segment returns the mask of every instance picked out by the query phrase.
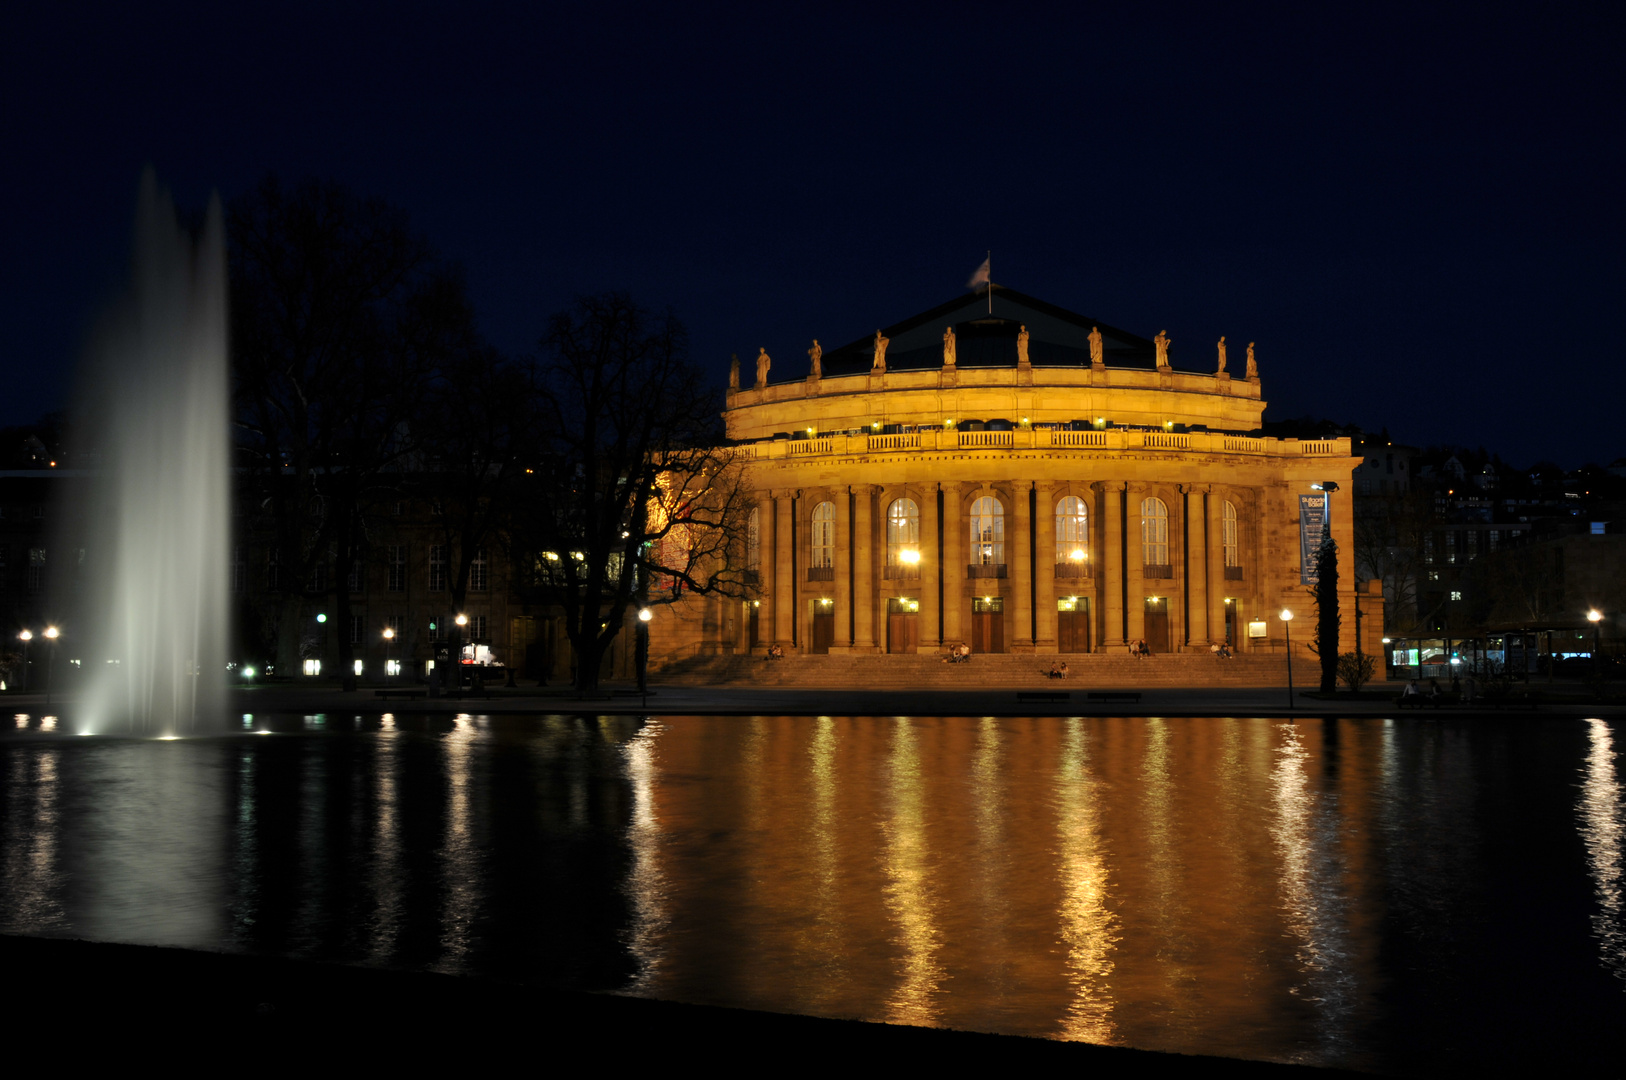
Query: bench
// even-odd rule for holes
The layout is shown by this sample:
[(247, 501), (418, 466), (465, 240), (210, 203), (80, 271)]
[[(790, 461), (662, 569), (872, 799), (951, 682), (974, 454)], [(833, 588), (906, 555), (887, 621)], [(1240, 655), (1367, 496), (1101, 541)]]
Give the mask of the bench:
[(1087, 693), (1087, 701), (1095, 702), (1138, 703), (1141, 697), (1141, 692), (1117, 691), (1095, 691)]
[(1407, 695), (1403, 694), (1397, 698), (1397, 707), (1401, 709), (1409, 707), (1415, 707), (1421, 709), (1426, 706), (1438, 709), (1441, 703), (1440, 697), (1431, 698), (1426, 694)]
[(1070, 692), (1064, 691), (1026, 691), (1017, 693), (1017, 701), (1023, 703), (1035, 703), (1039, 702), (1054, 703), (1062, 703), (1070, 701)]
[(411, 699), (426, 697), (427, 691), (422, 689), (377, 689), (374, 694), (381, 699), (387, 699), (393, 697), (401, 697)]

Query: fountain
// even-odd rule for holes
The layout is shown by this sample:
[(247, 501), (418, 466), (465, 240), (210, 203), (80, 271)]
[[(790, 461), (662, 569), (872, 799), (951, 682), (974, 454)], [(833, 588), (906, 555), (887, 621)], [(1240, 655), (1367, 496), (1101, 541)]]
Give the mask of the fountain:
[(228, 624), (229, 465), (227, 339), (227, 283), (223, 215), (218, 199), (212, 199), (197, 239), (178, 224), (172, 202), (149, 167), (140, 182), (130, 289), (100, 330), (89, 355), (78, 422), (89, 427), (101, 455), (98, 475), (76, 513), (86, 544), (80, 609), (88, 670), (79, 728), (88, 733), (186, 734), (215, 724), (223, 713)]

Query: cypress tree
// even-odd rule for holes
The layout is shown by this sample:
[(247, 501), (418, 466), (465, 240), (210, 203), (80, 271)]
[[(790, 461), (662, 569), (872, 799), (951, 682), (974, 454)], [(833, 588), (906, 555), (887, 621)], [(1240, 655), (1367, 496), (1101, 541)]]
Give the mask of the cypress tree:
[(1336, 690), (1340, 617), (1337, 592), (1338, 584), (1337, 551), (1336, 542), (1330, 537), (1330, 529), (1324, 529), (1323, 539), (1317, 556), (1317, 580), (1315, 591), (1317, 611), (1316, 646), (1320, 661), (1321, 671), (1320, 692), (1330, 694)]

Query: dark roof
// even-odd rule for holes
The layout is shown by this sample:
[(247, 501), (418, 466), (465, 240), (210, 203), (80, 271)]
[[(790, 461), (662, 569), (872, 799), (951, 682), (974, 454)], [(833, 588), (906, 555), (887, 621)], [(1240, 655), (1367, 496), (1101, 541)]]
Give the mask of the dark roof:
[[(1155, 348), (1150, 340), (1002, 286), (992, 285), (992, 316), (987, 288), (981, 289), (880, 329), (890, 341), (885, 359), (888, 371), (933, 369), (942, 367), (943, 332), (950, 324), (955, 328), (957, 365), (964, 368), (1015, 367), (1017, 362), (1017, 335), (1024, 324), (1029, 331), (1029, 361), (1036, 367), (1078, 367), (1090, 364), (1088, 337), (1092, 328), (1099, 328), (1103, 341), (1104, 361), (1108, 367), (1155, 369)], [(870, 334), (846, 345), (825, 350), (822, 360), (823, 376), (859, 375), (872, 369), (874, 334)], [(806, 368), (794, 363), (774, 366), (769, 382), (798, 381), (807, 375)]]

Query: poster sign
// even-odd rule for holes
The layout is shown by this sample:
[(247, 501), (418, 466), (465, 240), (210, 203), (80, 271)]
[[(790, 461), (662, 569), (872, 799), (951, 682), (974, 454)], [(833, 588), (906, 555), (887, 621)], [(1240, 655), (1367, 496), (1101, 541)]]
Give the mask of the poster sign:
[(1327, 496), (1323, 491), (1312, 494), (1299, 496), (1300, 515), (1301, 567), (1301, 585), (1313, 585), (1317, 583), (1318, 577), (1316, 570), (1317, 561), (1327, 520)]

